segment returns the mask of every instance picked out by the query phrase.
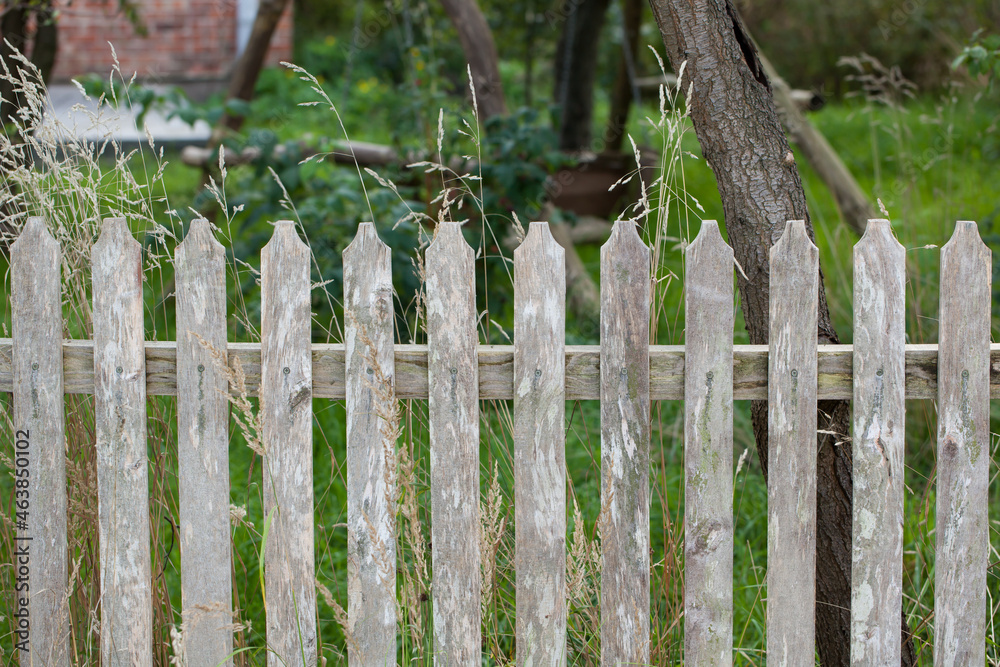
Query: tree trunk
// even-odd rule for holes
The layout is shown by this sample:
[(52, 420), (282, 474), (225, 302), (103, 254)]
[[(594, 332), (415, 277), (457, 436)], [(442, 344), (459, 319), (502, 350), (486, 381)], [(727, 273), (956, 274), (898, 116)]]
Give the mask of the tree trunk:
[(32, 63), (38, 68), (43, 82), (48, 83), (54, 66), (58, 48), (58, 26), (55, 19), (51, 0), (39, 4), (36, 10), (36, 20), (37, 28), (34, 39), (31, 56)]
[[(232, 72), (226, 98), (248, 101), (253, 98), (254, 90), (275, 30), (288, 3), (288, 0), (260, 0), (253, 28), (243, 53)], [(211, 145), (215, 146), (219, 144), (226, 130), (237, 132), (245, 121), (242, 116), (225, 113), (212, 137)]]
[[(0, 18), (0, 57), (3, 61), (0, 72), (7, 68), (16, 79), (23, 68), (21, 64), (13, 58), (14, 50), (25, 53), (26, 49), (26, 33), (28, 14), (24, 4), (5, 1), (0, 7), (3, 12)], [(24, 103), (20, 95), (15, 94), (14, 86), (11, 82), (0, 79), (0, 127), (6, 127), (15, 117), (16, 112)]]
[[(685, 85), (693, 84), (690, 113), (704, 157), (714, 172), (722, 200), (729, 240), (743, 271), (737, 274), (741, 301), (751, 344), (766, 344), (768, 339), (769, 249), (779, 238), (787, 219), (804, 219), (810, 236), (814, 239), (801, 180), (775, 108), (771, 88), (755, 48), (731, 0), (649, 0), (675, 72), (686, 59)], [(850, 409), (847, 401), (822, 401), (819, 407), (819, 429), (836, 435), (821, 433), (818, 438), (817, 483), (817, 526), (816, 641), (823, 666), (849, 666), (850, 642), (852, 499), (851, 447), (842, 445), (850, 431)], [(766, 478), (767, 472), (767, 403), (756, 400), (752, 406), (752, 419), (759, 458)], [(837, 343), (839, 339), (831, 323), (821, 272), (819, 296), (818, 338), (821, 344)], [(907, 629), (902, 665), (916, 664)]]
[(593, 111), (593, 91), (598, 52), (597, 45), (610, 0), (564, 0), (563, 9), (565, 19), (563, 32), (557, 47), (555, 65), (555, 101), (561, 108), (559, 145), (562, 150), (571, 151), (591, 150), (602, 153), (604, 144), (591, 146)]
[(484, 16), (475, 0), (441, 0), (443, 7), (456, 30), (467, 62), (471, 70), (478, 108), (481, 120), (486, 120), (495, 116), (506, 115), (507, 111), (502, 83), (500, 76), (498, 55), (491, 30)]
[(622, 54), (618, 64), (616, 78), (612, 88), (611, 107), (608, 123), (605, 133), (605, 152), (620, 152), (625, 134), (630, 108), (637, 91), (635, 84), (636, 73), (635, 64), (637, 58), (642, 16), (643, 0), (622, 0), (623, 20), (623, 35)]

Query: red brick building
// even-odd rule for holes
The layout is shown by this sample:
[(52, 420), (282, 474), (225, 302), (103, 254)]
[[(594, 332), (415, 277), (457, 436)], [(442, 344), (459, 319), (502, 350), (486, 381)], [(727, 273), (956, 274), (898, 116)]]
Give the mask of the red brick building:
[[(256, 13), (257, 0), (138, 0), (134, 3), (149, 34), (144, 37), (138, 35), (127, 18), (120, 12), (118, 0), (61, 0), (58, 17), (59, 47), (53, 79), (59, 82), (88, 73), (107, 74), (114, 63), (108, 42), (112, 42), (125, 78), (136, 72), (141, 80), (179, 82), (218, 81), (226, 78), (242, 49)], [(282, 60), (291, 61), (293, 29), (290, 1), (289, 6), (273, 37), (267, 63), (276, 64)]]

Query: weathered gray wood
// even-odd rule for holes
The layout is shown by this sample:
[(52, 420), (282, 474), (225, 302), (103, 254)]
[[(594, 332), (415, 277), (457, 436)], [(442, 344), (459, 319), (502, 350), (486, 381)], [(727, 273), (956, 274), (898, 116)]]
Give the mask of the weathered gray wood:
[(382, 667), (396, 664), (396, 629), (395, 588), (396, 576), (394, 463), (387, 457), (394, 457), (396, 443), (388, 436), (397, 425), (385, 423), (394, 400), (393, 333), (394, 315), (390, 249), (378, 238), (372, 223), (361, 223), (355, 240), (343, 251), (345, 292), (348, 536), (348, 629), (351, 639), (348, 645), (350, 666)]
[(40, 217), (30, 218), (11, 249), (13, 343), (12, 347), (14, 424), (12, 459), (15, 465), (14, 509), (17, 528), (12, 563), (18, 586), (16, 608), (7, 610), (9, 616), (21, 612), (26, 600), (30, 632), (18, 630), (13, 641), (26, 644), (28, 650), (19, 650), (21, 665), (69, 665), (69, 613), (67, 583), (67, 497), (62, 352), (61, 251)]
[[(175, 254), (177, 362), (178, 391), (177, 396), (179, 504), (184, 659), (188, 665), (231, 665), (233, 646), (232, 586), (231, 577), (232, 562), (229, 511), (228, 403), (224, 392), (228, 391), (227, 377), (214, 360), (213, 351), (221, 355), (222, 363), (226, 363), (227, 330), (226, 325), (227, 304), (224, 248), (214, 237), (207, 219), (193, 221), (184, 241), (177, 246)], [(199, 341), (199, 337), (211, 345), (213, 350), (206, 349)]]
[[(853, 395), (852, 377), (853, 349), (851, 345), (820, 345), (818, 349), (818, 400), (850, 400)], [(650, 348), (650, 400), (682, 400), (684, 395), (684, 346), (653, 344)], [(478, 349), (479, 365), (479, 395), (481, 400), (511, 400), (513, 396), (513, 346), (480, 345)], [(566, 400), (600, 400), (599, 345), (568, 346), (566, 350)], [(734, 400), (767, 399), (768, 346), (764, 345), (736, 345), (734, 349)], [(343, 344), (313, 344), (312, 349), (314, 398), (344, 399), (346, 395), (344, 349)], [(426, 399), (428, 395), (427, 366), (427, 345), (399, 345), (394, 348), (397, 399)], [(937, 344), (906, 344), (906, 399), (937, 399)], [(147, 395), (176, 395), (176, 347), (173, 341), (146, 341)], [(63, 345), (64, 369), (64, 390), (66, 394), (93, 394), (93, 345), (91, 340), (64, 340)], [(245, 372), (249, 395), (256, 396), (260, 383), (260, 343), (232, 343), (228, 345), (229, 357), (238, 356)], [(12, 391), (11, 339), (0, 339), (0, 392)], [(1000, 342), (990, 344), (990, 397), (1000, 400)]]
[(317, 661), (312, 434), (311, 306), (310, 294), (309, 249), (300, 239), (291, 221), (280, 221), (275, 224), (273, 235), (261, 254), (261, 388), (262, 444), (265, 450), (263, 474), (264, 514), (272, 519), (264, 553), (268, 659), (269, 667), (302, 667), (315, 665)]
[(815, 647), (815, 549), (816, 507), (818, 250), (808, 238), (803, 221), (789, 221), (780, 240), (770, 250), (769, 339), (770, 344), (768, 403), (769, 441), (767, 598), (767, 662), (770, 667), (790, 667), (813, 664)]
[(975, 222), (959, 221), (951, 239), (941, 250), (939, 325), (939, 378), (934, 640), (934, 663), (936, 667), (985, 664), (987, 571), (989, 550), (988, 489), (990, 458), (989, 389), (988, 376), (991, 305), (991, 252), (981, 241)]
[(734, 252), (722, 238), (715, 220), (705, 220), (697, 239), (686, 249), (685, 298), (685, 584), (685, 664), (697, 667), (724, 667), (732, 664), (733, 622), (733, 391), (732, 387), (734, 314), (733, 286)]
[(650, 252), (639, 236), (634, 222), (618, 221), (601, 251), (601, 411), (602, 507), (609, 508), (602, 529), (601, 627), (601, 664), (612, 667), (621, 664), (645, 664), (649, 663), (650, 591), (649, 479), (650, 415), (649, 381)]
[(565, 410), (565, 273), (563, 248), (553, 239), (546, 222), (532, 222), (525, 240), (514, 252), (514, 432), (516, 607), (517, 664), (526, 667), (561, 666), (566, 664), (566, 630), (567, 616), (565, 574), (566, 499), (564, 414)]
[(105, 219), (102, 232), (92, 250), (95, 410), (101, 588), (101, 665), (128, 667), (152, 664), (152, 619), (148, 476), (146, 438), (146, 389), (143, 346), (144, 335), (141, 246), (131, 235), (124, 218)]
[(905, 249), (894, 239), (888, 220), (869, 220), (866, 232), (854, 249), (854, 388), (852, 423), (853, 476), (854, 480), (851, 619), (851, 664), (857, 666), (897, 665), (901, 663), (902, 563), (903, 556), (905, 377)]
[(473, 250), (464, 240), (459, 222), (443, 222), (438, 225), (435, 239), (426, 252), (429, 415), (431, 480), (434, 641), (434, 661), (436, 665), (477, 665), (481, 664), (480, 551), (478, 539), (470, 539), (479, 532), (479, 425), (478, 374), (474, 260)]

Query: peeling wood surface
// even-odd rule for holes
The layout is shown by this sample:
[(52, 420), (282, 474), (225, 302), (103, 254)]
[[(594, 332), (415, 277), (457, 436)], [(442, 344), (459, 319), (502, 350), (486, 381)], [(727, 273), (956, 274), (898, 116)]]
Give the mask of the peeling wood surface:
[(434, 663), (440, 665), (481, 665), (481, 621), (479, 521), (479, 421), (476, 299), (473, 250), (463, 238), (459, 222), (443, 222), (438, 225), (435, 239), (426, 252), (429, 414), (431, 484), (434, 640)]
[(934, 642), (934, 663), (936, 667), (985, 664), (987, 569), (989, 553), (988, 496), (990, 453), (989, 389), (987, 373), (991, 322), (991, 253), (980, 238), (975, 222), (959, 221), (950, 241), (941, 249), (939, 332), (939, 373)]
[[(853, 396), (852, 380), (853, 349), (852, 345), (820, 345), (818, 349), (818, 400), (850, 400)], [(600, 400), (600, 346), (565, 346), (566, 400)], [(513, 396), (513, 346), (480, 345), (478, 349), (479, 369), (479, 395), (481, 400), (511, 400)], [(682, 400), (684, 395), (684, 346), (654, 345), (650, 347), (650, 400)], [(736, 345), (733, 351), (734, 400), (767, 399), (768, 347), (764, 345)], [(314, 398), (344, 399), (346, 395), (344, 349), (343, 344), (312, 344)], [(906, 399), (937, 399), (937, 344), (906, 344)], [(427, 399), (427, 345), (395, 345), (396, 397), (400, 399)], [(148, 395), (176, 395), (176, 344), (170, 341), (146, 341), (145, 348)], [(64, 340), (63, 345), (65, 394), (93, 394), (93, 343), (88, 340)], [(260, 384), (260, 345), (256, 343), (232, 343), (228, 344), (229, 358), (239, 357), (245, 373), (248, 392), (256, 397)], [(0, 392), (12, 391), (11, 338), (0, 339)], [(1000, 344), (994, 342), (990, 347), (990, 397), (1000, 400)]]
[(317, 659), (316, 597), (315, 589), (312, 418), (311, 319), (309, 249), (300, 239), (292, 222), (280, 221), (275, 226), (272, 238), (261, 252), (261, 305), (262, 391), (260, 399), (262, 422), (264, 515), (272, 519), (264, 550), (268, 662), (270, 667), (315, 666)]
[(619, 221), (601, 250), (601, 410), (602, 508), (608, 508), (602, 529), (601, 626), (601, 664), (612, 667), (622, 664), (645, 664), (649, 663), (650, 555), (649, 500), (650, 413), (649, 383), (650, 251), (640, 238), (634, 223)]
[(393, 332), (393, 296), (389, 249), (378, 237), (372, 223), (361, 223), (356, 237), (343, 253), (344, 269), (346, 352), (347, 473), (348, 535), (348, 595), (349, 665), (381, 667), (396, 664), (396, 612), (395, 481), (392, 476), (394, 465), (387, 457), (395, 457), (396, 442), (386, 436), (395, 426), (384, 421), (394, 399)]
[(30, 595), (28, 605), (29, 639), (28, 650), (20, 652), (21, 665), (69, 666), (69, 605), (67, 585), (67, 491), (65, 464), (66, 448), (63, 387), (61, 257), (59, 246), (48, 231), (43, 219), (35, 217), (28, 221), (19, 237), (11, 247), (12, 311), (13, 346), (12, 351), (14, 416), (11, 451), (5, 452), (15, 465), (14, 513), (27, 512), (27, 526), (17, 530), (16, 541), (11, 550), (13, 558), (26, 550), (30, 559)]
[(815, 545), (816, 541), (817, 379), (818, 250), (807, 237), (804, 221), (789, 221), (781, 238), (770, 251), (770, 340), (768, 404), (769, 440), (767, 601), (767, 662), (770, 667), (793, 667), (813, 664), (815, 657)]
[(101, 664), (111, 667), (152, 666), (152, 619), (148, 475), (146, 440), (146, 397), (141, 246), (131, 235), (124, 218), (105, 219), (100, 237), (92, 248), (94, 309), (93, 314), (96, 442), (101, 586)]
[(905, 249), (892, 235), (889, 220), (869, 220), (865, 234), (854, 248), (854, 388), (852, 424), (853, 475), (854, 479), (851, 618), (851, 664), (856, 666), (901, 664), (901, 630), (903, 558), (905, 378)]
[(685, 302), (685, 511), (685, 626), (685, 664), (695, 667), (725, 667), (732, 664), (733, 624), (733, 597), (732, 584), (734, 539), (733, 512), (733, 336), (734, 332), (733, 251), (722, 238), (716, 221), (705, 220), (697, 239), (686, 249)]
[(565, 274), (563, 249), (552, 237), (546, 222), (532, 222), (525, 240), (514, 252), (514, 441), (517, 664), (522, 667), (558, 667), (566, 665), (566, 574), (565, 381)]
[[(180, 543), (185, 658), (188, 665), (232, 665), (233, 637), (230, 514), (229, 444), (228, 379), (218, 363), (225, 364), (227, 339), (226, 317), (227, 311), (224, 248), (215, 238), (207, 220), (193, 221), (185, 240), (176, 247), (175, 259), (178, 396), (177, 400)], [(212, 347), (207, 350), (199, 341), (199, 337)], [(214, 360), (213, 351), (220, 355), (220, 363)]]

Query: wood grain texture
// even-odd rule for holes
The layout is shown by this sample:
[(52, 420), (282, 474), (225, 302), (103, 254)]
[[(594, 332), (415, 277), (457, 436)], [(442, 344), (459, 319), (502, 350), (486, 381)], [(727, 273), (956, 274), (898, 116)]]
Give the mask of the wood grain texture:
[(459, 223), (443, 222), (438, 225), (435, 239), (426, 252), (429, 415), (431, 482), (434, 642), (434, 664), (444, 666), (481, 664), (481, 557), (478, 536), (479, 526), (479, 423), (478, 374), (474, 260), (473, 251), (463, 237)]
[(901, 664), (901, 632), (903, 553), (905, 380), (905, 250), (893, 236), (889, 220), (869, 220), (866, 232), (854, 249), (854, 389), (852, 422), (853, 480), (853, 538), (851, 578), (851, 664), (857, 667)]
[[(232, 665), (233, 637), (232, 588), (231, 575), (232, 565), (229, 508), (229, 421), (227, 376), (212, 358), (214, 350), (226, 364), (227, 330), (226, 326), (227, 304), (224, 248), (214, 237), (207, 219), (192, 221), (187, 237), (175, 250), (175, 279), (176, 287), (178, 462), (182, 608), (185, 659), (189, 665)], [(211, 345), (211, 350), (204, 347), (198, 338)]]
[(621, 664), (647, 664), (649, 660), (650, 557), (649, 510), (650, 405), (649, 390), (650, 250), (640, 239), (634, 222), (615, 222), (611, 236), (601, 249), (601, 413), (602, 507), (608, 508), (602, 529), (601, 628), (601, 664), (611, 667)]
[(769, 430), (767, 617), (767, 664), (772, 667), (791, 667), (813, 664), (815, 648), (815, 545), (816, 541), (817, 373), (818, 249), (808, 238), (803, 221), (789, 221), (781, 238), (770, 250), (770, 308), (768, 416)]
[[(818, 349), (818, 399), (848, 399), (853, 397), (853, 347), (849, 345), (820, 345)], [(566, 400), (600, 400), (600, 348), (596, 345), (565, 346)], [(650, 400), (682, 400), (684, 396), (684, 346), (654, 344), (650, 349)], [(478, 349), (479, 367), (479, 395), (481, 400), (511, 400), (513, 396), (513, 346), (480, 345)], [(768, 345), (736, 345), (733, 362), (734, 400), (767, 399)], [(312, 344), (313, 397), (343, 399), (346, 395), (344, 348), (343, 344)], [(395, 345), (394, 360), (397, 399), (424, 399), (428, 398), (427, 345)], [(937, 344), (906, 344), (906, 399), (937, 399)], [(147, 341), (145, 345), (147, 384), (147, 395), (176, 395), (176, 344), (170, 341)], [(94, 390), (93, 373), (93, 343), (89, 340), (65, 340), (63, 344), (64, 390), (66, 394), (92, 394)], [(238, 356), (245, 371), (249, 395), (256, 396), (260, 385), (260, 343), (231, 343), (227, 344), (230, 360)], [(12, 391), (11, 339), (0, 339), (0, 392)], [(990, 397), (1000, 400), (1000, 344), (994, 343), (990, 345)]]
[(19, 651), (21, 665), (69, 665), (69, 614), (67, 580), (67, 488), (65, 465), (66, 445), (63, 388), (61, 254), (58, 244), (49, 233), (42, 218), (30, 218), (11, 248), (12, 308), (13, 344), (12, 348), (14, 420), (11, 456), (15, 465), (14, 509), (20, 524), (20, 512), (27, 513), (26, 526), (18, 528), (12, 554), (19, 585), (22, 564), (28, 573), (28, 594), (19, 591), (17, 609), (8, 609), (9, 613), (20, 612), (22, 598), (27, 600), (30, 636), (16, 636), (18, 642), (28, 640), (28, 651)]
[(393, 475), (396, 442), (388, 436), (396, 426), (385, 422), (394, 401), (393, 330), (394, 313), (390, 250), (378, 237), (372, 223), (361, 223), (356, 237), (343, 253), (344, 267), (346, 358), (348, 553), (348, 600), (349, 662), (351, 666), (383, 667), (396, 664), (396, 612), (395, 481)]
[(514, 441), (517, 664), (523, 667), (566, 666), (566, 569), (565, 388), (565, 274), (563, 249), (552, 237), (546, 222), (532, 222), (525, 240), (514, 252)]
[(105, 219), (102, 232), (92, 249), (94, 309), (93, 313), (96, 447), (101, 581), (101, 664), (113, 667), (132, 667), (152, 664), (152, 618), (148, 474), (146, 440), (146, 397), (141, 246), (131, 235), (124, 218)]
[(686, 249), (685, 300), (685, 584), (685, 664), (697, 667), (724, 667), (732, 664), (733, 624), (733, 600), (732, 585), (734, 537), (733, 530), (733, 334), (734, 330), (733, 251), (722, 238), (716, 221), (705, 220), (697, 239)]
[(270, 667), (302, 667), (315, 665), (317, 661), (316, 597), (315, 588), (312, 422), (311, 317), (309, 250), (299, 237), (292, 222), (280, 221), (275, 224), (273, 236), (261, 253), (261, 388), (262, 442), (265, 452), (263, 474), (264, 514), (272, 519), (264, 550), (268, 661)]
[(989, 550), (988, 489), (990, 458), (990, 436), (988, 376), (991, 305), (991, 252), (980, 239), (976, 223), (959, 221), (951, 239), (941, 250), (939, 321), (939, 372), (934, 647), (935, 667), (985, 664), (985, 653), (987, 570)]

